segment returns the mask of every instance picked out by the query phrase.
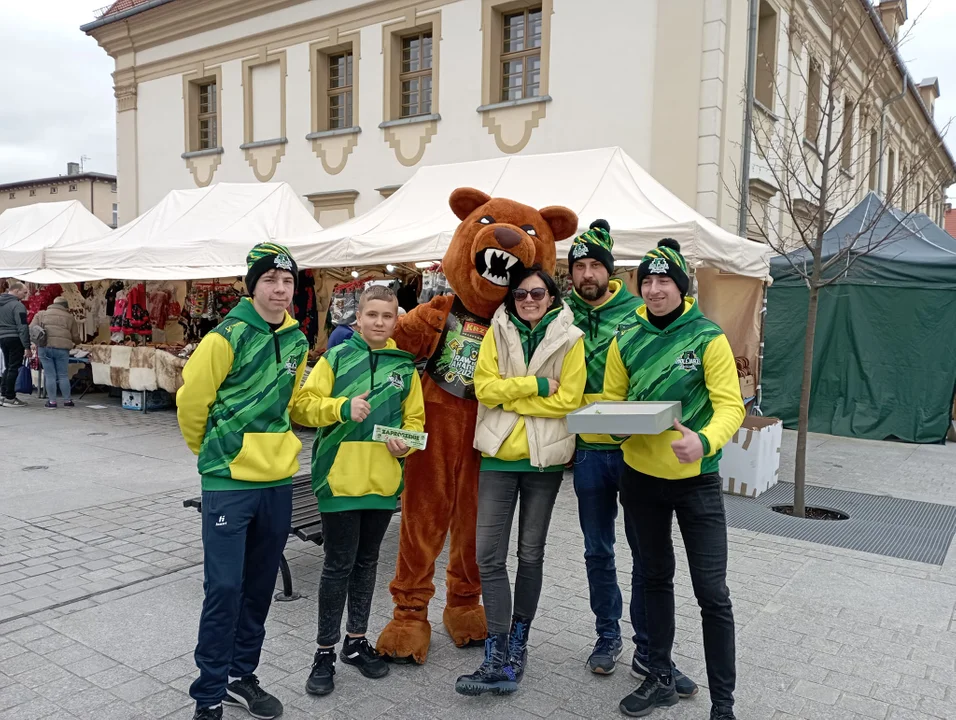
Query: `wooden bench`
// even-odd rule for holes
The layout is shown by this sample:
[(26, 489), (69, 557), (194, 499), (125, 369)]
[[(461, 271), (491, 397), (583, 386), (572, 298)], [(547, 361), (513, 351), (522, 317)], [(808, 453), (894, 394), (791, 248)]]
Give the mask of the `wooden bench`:
[[(292, 484), (293, 495), (292, 512), (289, 534), (297, 537), (306, 542), (312, 542), (320, 546), (323, 542), (321, 519), (315, 496), (312, 491), (310, 473), (305, 473), (293, 477)], [(291, 572), (284, 553), (280, 560), (280, 573), (282, 580), (283, 590), (275, 595), (275, 601), (286, 602), (298, 599), (302, 596), (294, 591)], [(183, 500), (184, 507), (193, 508), (200, 512), (202, 508), (201, 496)]]
[[(289, 533), (306, 542), (312, 542), (319, 546), (323, 544), (322, 524), (316, 498), (312, 490), (310, 473), (303, 473), (292, 478), (293, 499), (292, 504), (292, 515)], [(291, 571), (284, 555), (280, 558), (280, 573), (282, 580), (283, 590), (275, 595), (275, 601), (286, 602), (299, 599), (301, 595), (294, 592)], [(193, 508), (200, 512), (202, 508), (201, 496), (183, 500), (184, 507)], [(395, 512), (401, 512), (401, 500), (399, 499)]]

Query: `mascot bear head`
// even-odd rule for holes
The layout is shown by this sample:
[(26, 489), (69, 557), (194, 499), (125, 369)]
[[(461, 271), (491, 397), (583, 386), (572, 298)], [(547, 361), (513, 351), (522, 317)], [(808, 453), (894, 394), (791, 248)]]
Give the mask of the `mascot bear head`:
[(520, 264), (526, 267), (539, 263), (548, 273), (554, 274), (556, 258), (555, 243), (572, 236), (577, 230), (578, 219), (574, 212), (565, 207), (551, 206), (539, 210), (507, 199), (493, 198), (474, 188), (457, 188), (450, 196), (449, 203), (452, 210), (461, 221), (443, 258), (443, 270), (451, 286), (468, 310), (482, 317), (490, 318), (503, 300), (507, 292), (511, 271)]

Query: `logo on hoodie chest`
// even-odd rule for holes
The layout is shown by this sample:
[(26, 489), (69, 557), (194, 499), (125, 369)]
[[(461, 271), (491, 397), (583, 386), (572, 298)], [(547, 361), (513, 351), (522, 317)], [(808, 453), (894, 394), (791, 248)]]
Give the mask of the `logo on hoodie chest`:
[(298, 366), (298, 361), (294, 358), (292, 358), (286, 362), (285, 367), (286, 370), (289, 375), (295, 376), (297, 372)]
[(694, 350), (684, 352), (679, 355), (674, 364), (676, 365), (686, 372), (690, 372), (698, 369), (701, 365), (701, 360)]

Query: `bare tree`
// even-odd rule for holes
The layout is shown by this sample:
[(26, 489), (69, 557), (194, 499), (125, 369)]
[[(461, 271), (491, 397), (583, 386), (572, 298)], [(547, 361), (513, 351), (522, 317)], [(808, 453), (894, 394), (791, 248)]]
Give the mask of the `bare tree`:
[[(791, 17), (787, 31), (790, 49), (786, 63), (758, 54), (757, 63), (765, 63), (763, 77), (772, 78), (773, 110), (757, 102), (750, 129), (755, 153), (751, 164), (755, 176), (776, 189), (782, 223), (769, 222), (770, 207), (751, 198), (747, 205), (752, 235), (769, 244), (777, 253), (787, 257), (792, 271), (804, 281), (809, 291), (795, 466), (794, 515), (805, 517), (806, 458), (815, 335), (820, 291), (847, 274), (859, 259), (875, 252), (887, 239), (874, 236), (873, 229), (887, 221), (887, 212), (896, 224), (906, 223), (914, 213), (927, 211), (942, 197), (943, 187), (929, 167), (941, 148), (940, 134), (922, 117), (891, 129), (890, 106), (916, 92), (900, 64), (898, 49), (913, 29), (889, 43), (861, 0), (813, 0), (804, 20)], [(883, 195), (883, 203), (853, 235), (843, 238), (840, 248), (824, 257), (824, 235), (871, 190)]]

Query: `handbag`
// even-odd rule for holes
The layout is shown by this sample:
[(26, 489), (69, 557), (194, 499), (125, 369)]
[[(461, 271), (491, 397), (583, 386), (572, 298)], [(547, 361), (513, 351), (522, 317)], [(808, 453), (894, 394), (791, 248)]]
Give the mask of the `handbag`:
[(46, 347), (47, 343), (47, 334), (45, 328), (38, 324), (31, 324), (29, 327), (31, 343), (38, 347)]
[(19, 394), (31, 395), (34, 388), (32, 378), (32, 372), (26, 360), (19, 370), (15, 385), (15, 392)]

